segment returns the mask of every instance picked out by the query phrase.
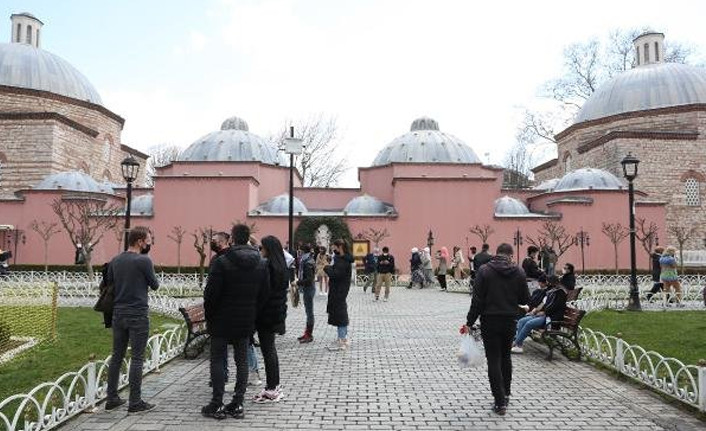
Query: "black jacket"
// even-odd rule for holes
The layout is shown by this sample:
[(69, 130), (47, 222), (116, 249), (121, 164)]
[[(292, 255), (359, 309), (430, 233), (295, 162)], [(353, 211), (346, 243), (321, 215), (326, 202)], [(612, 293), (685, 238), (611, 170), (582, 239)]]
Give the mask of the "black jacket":
[(565, 290), (560, 287), (548, 290), (546, 301), (543, 310), (546, 316), (550, 318), (552, 322), (563, 321), (566, 307), (567, 295)]
[(285, 333), (285, 324), (287, 313), (287, 298), (289, 282), (289, 270), (287, 269), (281, 274), (277, 274), (272, 267), (270, 261), (268, 261), (269, 279), (269, 294), (262, 309), (258, 312), (256, 320), (256, 327), (258, 331), (271, 332), (277, 333), (281, 335)]
[(473, 259), (474, 270), (477, 271), (485, 264), (489, 262), (492, 258), (492, 256), (486, 251), (481, 251), (481, 252), (475, 255)]
[(364, 258), (363, 263), (364, 261), (364, 270), (365, 274), (369, 274), (373, 273), (377, 271), (377, 257), (372, 253), (368, 253)]
[(412, 253), (410, 261), (411, 269), (413, 271), (420, 269), (421, 269), (422, 263), (421, 258), (418, 252), (414, 252), (416, 253)]
[(522, 265), (523, 270), (527, 278), (532, 279), (537, 279), (544, 273), (540, 269), (535, 259), (528, 256), (523, 260)]
[(529, 292), (524, 271), (512, 263), (509, 258), (502, 256), (494, 256), (489, 263), (482, 266), (477, 273), (474, 286), (471, 306), (467, 316), (467, 325), (471, 327), (479, 316), (502, 316), (513, 319), (517, 317), (520, 305), (529, 304)]
[(566, 273), (561, 276), (560, 280), (560, 284), (565, 288), (568, 290), (572, 290), (575, 289), (576, 283), (576, 278), (574, 273)]
[(651, 254), (652, 264), (652, 281), (655, 282), (660, 282), (660, 278), (661, 268), (660, 261), (661, 255), (657, 253), (653, 253)]
[(250, 337), (255, 329), (255, 322), (258, 311), (262, 309), (269, 294), (269, 274), (265, 260), (261, 258), (259, 251), (251, 246), (241, 245), (232, 247), (228, 252), (214, 260), (204, 293), (204, 301), (205, 315), (209, 334), (230, 340)]
[(395, 274), (395, 262), (394, 257), (390, 254), (381, 254), (378, 258), (378, 266), (377, 266), (379, 274)]
[(315, 281), (316, 265), (312, 253), (307, 254), (303, 255), (300, 261), (300, 267), (299, 278), (297, 281), (297, 286), (302, 287), (315, 287)]
[(328, 324), (335, 326), (347, 326), (349, 322), (346, 299), (350, 289), (353, 258), (350, 254), (335, 256), (333, 264), (325, 267), (324, 270), (329, 278), (329, 291), (327, 303)]

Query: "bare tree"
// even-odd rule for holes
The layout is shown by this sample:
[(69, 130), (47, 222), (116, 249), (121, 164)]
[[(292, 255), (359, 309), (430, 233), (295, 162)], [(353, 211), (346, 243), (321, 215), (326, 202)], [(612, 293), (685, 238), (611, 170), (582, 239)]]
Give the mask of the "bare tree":
[(677, 225), (673, 225), (668, 228), (669, 233), (674, 236), (677, 242), (679, 251), (680, 265), (681, 270), (683, 270), (684, 263), (683, 262), (683, 252), (684, 244), (688, 242), (692, 237), (696, 231), (696, 227), (681, 226)]
[(290, 135), (290, 127), (294, 127), (295, 138), (303, 139), (304, 151), (300, 156), (295, 157), (295, 166), (303, 177), (303, 186), (308, 187), (328, 187), (337, 185), (341, 176), (348, 168), (346, 157), (341, 154), (340, 142), (338, 134), (338, 127), (335, 118), (324, 118), (321, 114), (297, 122), (287, 121), (282, 129), (272, 138), (281, 148), (286, 140)]
[(503, 165), (505, 168), (503, 175), (503, 188), (512, 189), (525, 189), (530, 187), (530, 181), (529, 177), (531, 165), (531, 155), (528, 150), (527, 146), (523, 140), (518, 140), (510, 149), (506, 155)]
[(48, 245), (51, 238), (56, 234), (61, 232), (57, 222), (51, 222), (51, 223), (43, 221), (39, 222), (35, 219), (30, 224), (30, 228), (40, 236), (43, 241), (44, 247), (44, 271), (47, 272), (48, 270)]
[(481, 226), (477, 224), (472, 227), (469, 230), (470, 233), (477, 236), (481, 241), (482, 244), (487, 244), (489, 238), (495, 231), (490, 225), (486, 224)]
[(602, 223), (602, 233), (606, 235), (609, 239), (613, 245), (614, 249), (614, 254), (615, 270), (617, 275), (619, 270), (618, 263), (618, 246), (629, 234), (629, 230), (625, 227), (618, 223)]
[[(652, 247), (655, 242), (658, 231), (659, 230), (657, 224), (654, 222), (649, 222), (649, 225), (645, 218), (637, 217), (635, 218), (636, 224), (636, 230), (635, 235), (637, 239), (641, 244), (644, 250), (649, 257), (652, 252)], [(651, 266), (651, 260), (650, 263)]]
[(557, 255), (557, 257), (561, 257), (566, 251), (574, 245), (574, 237), (566, 231), (565, 227), (555, 221), (547, 220), (542, 223), (542, 224), (535, 237), (529, 236), (526, 237), (529, 244), (537, 246), (541, 250), (547, 247), (552, 248)]
[(379, 248), (379, 244), (386, 238), (390, 237), (390, 233), (388, 232), (387, 228), (380, 229), (372, 228), (372, 227), (360, 232), (359, 236), (373, 243), (375, 248)]
[(118, 221), (118, 212), (120, 208), (116, 205), (111, 205), (104, 199), (86, 194), (74, 194), (55, 199), (50, 206), (57, 216), (68, 235), (75, 249), (80, 249), (84, 259), (89, 278), (93, 280), (92, 253), (95, 246), (99, 243), (106, 231), (113, 229)]
[(177, 159), (182, 151), (181, 148), (175, 145), (164, 144), (161, 144), (150, 147), (148, 150), (149, 157), (146, 164), (146, 185), (151, 188), (154, 184), (153, 178), (156, 173), (156, 168), (168, 165)]
[(194, 240), (193, 245), (199, 257), (199, 286), (203, 286), (205, 262), (208, 254), (208, 248), (212, 235), (212, 228), (207, 228), (201, 227), (191, 233)]
[(174, 226), (171, 231), (168, 235), (168, 238), (175, 242), (177, 246), (177, 271), (180, 275), (181, 265), (181, 248), (184, 236), (186, 233), (185, 229), (181, 226)]

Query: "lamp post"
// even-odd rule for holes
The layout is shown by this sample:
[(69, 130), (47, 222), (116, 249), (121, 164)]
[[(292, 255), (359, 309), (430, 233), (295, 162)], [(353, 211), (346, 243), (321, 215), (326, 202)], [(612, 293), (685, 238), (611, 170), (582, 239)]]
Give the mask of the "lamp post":
[(133, 156), (129, 156), (121, 162), (122, 175), (127, 184), (127, 186), (125, 220), (124, 247), (125, 252), (128, 248), (128, 239), (130, 228), (131, 209), (132, 187), (132, 183), (136, 180), (140, 165), (138, 161)]
[(300, 139), (294, 138), (294, 127), (290, 126), (290, 138), (285, 138), (284, 149), (285, 153), (290, 155), (289, 170), (289, 197), (288, 220), (288, 233), (289, 253), (294, 255), (293, 234), (293, 222), (294, 186), (293, 182), (294, 174), (294, 156), (302, 153), (303, 149), (302, 140)]
[(432, 247), (434, 244), (434, 239), (433, 234), (431, 228), (428, 233), (427, 240), (427, 245), (430, 251), (430, 256), (432, 252)]
[(520, 264), (520, 248), (523, 244), (523, 240), (520, 229), (518, 227), (514, 234), (513, 241), (514, 244), (516, 248), (517, 257), (517, 261), (516, 263)]
[(582, 267), (582, 272), (585, 272), (585, 260), (584, 247), (590, 247), (590, 238), (588, 232), (585, 231), (584, 232), (582, 226), (580, 231), (579, 231), (574, 239), (574, 244), (580, 246)]
[(629, 201), (630, 243), (631, 263), (630, 286), (630, 296), (627, 310), (640, 311), (641, 309), (636, 273), (636, 254), (635, 241), (636, 237), (635, 224), (634, 190), (633, 181), (637, 177), (639, 160), (629, 153), (621, 161), (624, 177), (628, 180), (629, 188)]

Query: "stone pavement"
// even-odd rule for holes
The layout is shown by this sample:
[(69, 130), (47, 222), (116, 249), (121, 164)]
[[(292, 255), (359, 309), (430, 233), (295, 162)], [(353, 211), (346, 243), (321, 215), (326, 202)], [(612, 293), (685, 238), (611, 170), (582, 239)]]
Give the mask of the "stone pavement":
[[(417, 290), (395, 289), (389, 302), (373, 302), (371, 296), (354, 287), (349, 297), (351, 351), (331, 353), (324, 348), (335, 336), (335, 328), (326, 325), (325, 298), (317, 295), (315, 305), (317, 319), (314, 344), (300, 345), (295, 341), (303, 329), (304, 308), (290, 309), (287, 334), (278, 339), (282, 382), (286, 399), (277, 404), (259, 405), (246, 401), (246, 419), (241, 421), (230, 418), (220, 421), (200, 417), (200, 407), (209, 401), (208, 363), (204, 354), (197, 360), (176, 360), (165, 366), (161, 374), (147, 376), (143, 386), (146, 399), (159, 404), (155, 411), (141, 415), (128, 415), (125, 410), (84, 414), (63, 426), (61, 430), (246, 430), (632, 430), (689, 430), (706, 429), (706, 423), (668, 404), (649, 391), (618, 381), (586, 364), (572, 363), (563, 359), (547, 362), (540, 347), (526, 349), (524, 356), (514, 356), (513, 396), (506, 416), (500, 417), (490, 412), (491, 398), (485, 369), (460, 369), (455, 358), (459, 340), (457, 329), (464, 322), (470, 301), (467, 295), (441, 292), (431, 289)], [(251, 397), (256, 389), (249, 389), (247, 396)]]

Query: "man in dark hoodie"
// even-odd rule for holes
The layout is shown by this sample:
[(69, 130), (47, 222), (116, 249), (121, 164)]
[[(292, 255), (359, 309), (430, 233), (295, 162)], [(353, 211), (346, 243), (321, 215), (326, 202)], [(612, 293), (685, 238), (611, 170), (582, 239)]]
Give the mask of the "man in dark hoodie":
[(304, 334), (300, 337), (298, 337), (298, 341), (303, 344), (313, 342), (313, 330), (315, 321), (314, 312), (314, 297), (316, 293), (315, 280), (315, 261), (311, 251), (311, 245), (303, 244), (300, 249), (302, 253), (299, 266), (297, 284), (302, 294), (306, 315), (306, 326)]
[(651, 266), (652, 270), (651, 273), (652, 277), (653, 285), (650, 291), (646, 296), (648, 301), (657, 293), (663, 290), (663, 284), (660, 279), (661, 270), (660, 259), (664, 250), (664, 247), (657, 246), (651, 255), (652, 264)]
[[(210, 367), (213, 390), (211, 402), (202, 408), (202, 415), (222, 420), (228, 415), (238, 419), (244, 418), (243, 402), (248, 378), (248, 368), (247, 351), (250, 337), (255, 329), (255, 321), (258, 310), (264, 305), (269, 293), (269, 273), (267, 267), (258, 250), (248, 244), (250, 237), (250, 228), (239, 223), (232, 228), (233, 246), (224, 254), (216, 258), (211, 266), (207, 284), (204, 294), (204, 306), (208, 331), (211, 336), (211, 356)], [(227, 344), (233, 345), (234, 355), (237, 370), (235, 392), (232, 402), (224, 406), (223, 401), (225, 383), (224, 356), (227, 352)]]
[(461, 333), (468, 333), (480, 316), (481, 322), (481, 331), (488, 367), (488, 375), (494, 399), (493, 411), (501, 416), (505, 414), (511, 391), (512, 370), (511, 355), (511, 347), (516, 329), (516, 321), (520, 305), (526, 305), (529, 301), (529, 292), (524, 272), (516, 265), (512, 263), (513, 247), (503, 242), (497, 249), (497, 255), (477, 271), (471, 306), (467, 318), (466, 324), (461, 329)]

